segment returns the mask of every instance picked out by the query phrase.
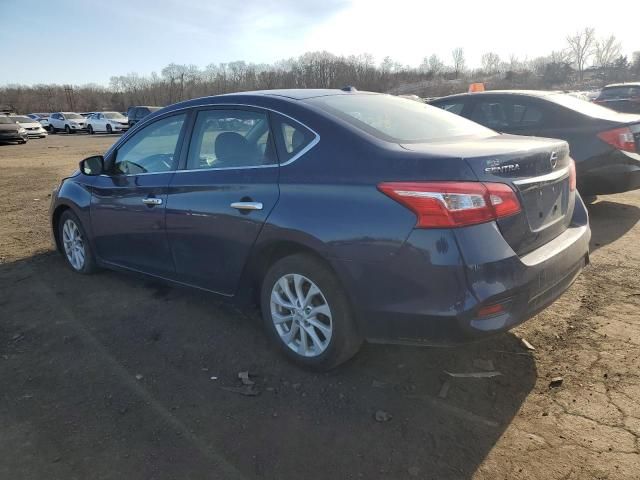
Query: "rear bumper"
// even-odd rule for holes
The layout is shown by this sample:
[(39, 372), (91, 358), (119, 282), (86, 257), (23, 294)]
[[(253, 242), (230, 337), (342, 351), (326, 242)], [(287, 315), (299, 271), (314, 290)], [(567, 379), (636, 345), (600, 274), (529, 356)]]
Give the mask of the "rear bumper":
[(582, 195), (600, 195), (620, 193), (640, 188), (640, 154), (616, 151), (611, 154), (601, 158), (589, 161), (590, 167), (583, 172), (579, 170), (577, 175), (578, 189)]
[[(356, 265), (345, 261), (341, 267), (356, 283), (352, 297), (361, 330), (367, 339), (374, 342), (431, 345), (450, 345), (478, 339), (506, 331), (525, 321), (555, 301), (574, 281), (587, 263), (590, 235), (587, 212), (581, 200), (577, 200), (572, 225), (562, 234), (538, 249), (520, 257), (510, 248), (493, 222), (457, 230), (414, 230), (405, 244), (394, 258), (376, 264)], [(478, 311), (481, 307), (502, 304), (504, 309), (501, 313), (480, 318)]]

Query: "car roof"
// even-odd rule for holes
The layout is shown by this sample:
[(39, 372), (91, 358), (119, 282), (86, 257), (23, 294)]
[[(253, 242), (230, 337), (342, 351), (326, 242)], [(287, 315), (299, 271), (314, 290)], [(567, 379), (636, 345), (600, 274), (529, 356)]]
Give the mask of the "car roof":
[(181, 108), (195, 107), (210, 104), (223, 104), (235, 101), (242, 103), (253, 101), (260, 103), (270, 100), (288, 103), (295, 103), (307, 99), (326, 96), (345, 95), (382, 95), (374, 92), (366, 92), (354, 90), (328, 89), (282, 89), (278, 90), (264, 90), (240, 92), (197, 98), (188, 100), (165, 107), (167, 112)]
[(622, 82), (624, 83), (619, 83), (609, 84), (602, 88), (604, 89), (620, 87), (632, 87), (630, 86), (636, 87), (640, 86), (640, 82)]

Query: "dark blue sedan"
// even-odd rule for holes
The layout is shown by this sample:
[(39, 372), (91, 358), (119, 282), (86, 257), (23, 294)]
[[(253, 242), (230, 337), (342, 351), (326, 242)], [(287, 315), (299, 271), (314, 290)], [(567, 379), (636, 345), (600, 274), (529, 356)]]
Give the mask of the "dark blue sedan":
[(74, 271), (87, 274), (100, 267), (132, 271), (246, 301), (259, 301), (268, 333), (291, 359), (313, 369), (330, 369), (354, 355), (364, 341), (433, 345), (458, 343), (506, 331), (548, 306), (569, 287), (588, 261), (589, 230), (587, 211), (575, 188), (575, 168), (565, 141), (503, 135), (441, 109), (387, 95), (346, 90), (289, 90), (243, 93), (196, 99), (167, 107), (145, 118), (102, 155), (82, 160), (79, 171), (63, 181), (52, 197), (51, 219), (56, 245)]

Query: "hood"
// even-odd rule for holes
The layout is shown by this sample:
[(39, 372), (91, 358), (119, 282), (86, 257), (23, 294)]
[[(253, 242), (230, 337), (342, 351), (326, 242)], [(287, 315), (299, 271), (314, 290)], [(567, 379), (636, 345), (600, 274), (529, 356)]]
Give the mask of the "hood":
[(31, 122), (20, 122), (19, 125), (25, 128), (30, 128), (39, 127), (43, 126), (38, 122), (35, 121)]
[(21, 127), (17, 124), (0, 124), (0, 131), (3, 132), (11, 132), (16, 131)]

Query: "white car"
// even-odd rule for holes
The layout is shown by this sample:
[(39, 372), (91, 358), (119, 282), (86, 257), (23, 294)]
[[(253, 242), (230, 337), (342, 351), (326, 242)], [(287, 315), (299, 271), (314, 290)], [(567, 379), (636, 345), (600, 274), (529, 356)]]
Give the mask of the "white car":
[(26, 116), (34, 120), (39, 122), (42, 125), (44, 129), (48, 131), (49, 129), (49, 120), (48, 122), (49, 114), (47, 113), (30, 113), (32, 114), (27, 114)]
[(96, 112), (87, 117), (87, 128), (90, 134), (98, 132), (115, 133), (121, 133), (128, 130), (129, 126), (127, 117), (118, 112)]
[(67, 133), (74, 133), (80, 131), (86, 131), (86, 119), (80, 114), (73, 112), (58, 112), (50, 114), (49, 120), (50, 132), (55, 133), (63, 130)]
[(47, 136), (47, 132), (43, 127), (41, 123), (27, 116), (11, 116), (10, 118), (13, 120), (26, 130), (27, 134), (29, 138), (43, 138)]

